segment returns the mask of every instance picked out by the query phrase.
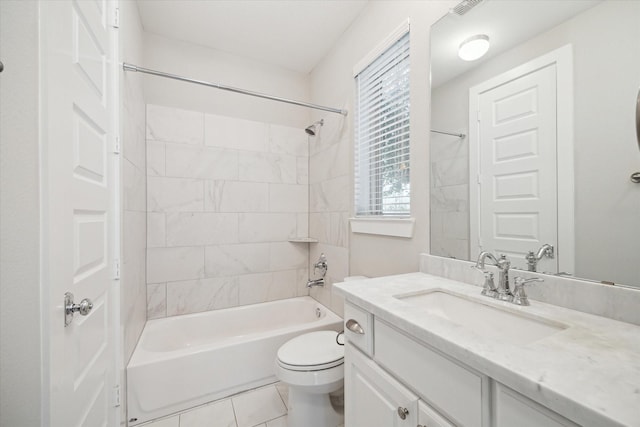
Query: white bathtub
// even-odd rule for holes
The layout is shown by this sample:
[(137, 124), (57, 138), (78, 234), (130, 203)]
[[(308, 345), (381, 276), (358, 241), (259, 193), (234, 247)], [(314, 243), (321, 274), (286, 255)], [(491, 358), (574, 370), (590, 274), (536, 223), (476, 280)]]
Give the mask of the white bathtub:
[(341, 330), (342, 319), (308, 296), (253, 305), (153, 320), (147, 322), (127, 368), (127, 393), (129, 426), (131, 426), (275, 381), (274, 362), (278, 348), (289, 339), (306, 332), (318, 330)]

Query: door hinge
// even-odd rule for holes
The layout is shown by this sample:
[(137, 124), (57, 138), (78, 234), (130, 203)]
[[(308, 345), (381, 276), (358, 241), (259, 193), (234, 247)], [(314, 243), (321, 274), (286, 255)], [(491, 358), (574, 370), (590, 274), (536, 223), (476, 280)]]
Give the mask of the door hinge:
[(121, 149), (120, 144), (120, 137), (118, 136), (115, 137), (113, 153), (116, 154), (120, 154)]
[(477, 114), (477, 121), (480, 122), (481, 120), (481, 113), (478, 109)]
[(116, 385), (113, 390), (113, 405), (114, 407), (118, 407), (121, 406), (121, 400), (120, 385)]
[(481, 185), (482, 183), (482, 175), (478, 174), (477, 177), (477, 183)]
[(119, 28), (120, 24), (120, 19), (119, 8), (114, 8), (113, 11), (112, 20), (112, 24), (111, 24), (113, 28)]
[(120, 280), (120, 260), (118, 259), (117, 258), (114, 262), (114, 279), (116, 280)]

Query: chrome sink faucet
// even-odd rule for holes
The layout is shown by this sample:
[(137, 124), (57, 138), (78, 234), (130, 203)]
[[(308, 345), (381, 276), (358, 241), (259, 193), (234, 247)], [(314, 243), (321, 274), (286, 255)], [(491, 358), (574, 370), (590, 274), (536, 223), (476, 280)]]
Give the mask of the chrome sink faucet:
[(525, 258), (527, 261), (528, 271), (535, 272), (537, 271), (537, 263), (545, 256), (549, 258), (553, 259), (555, 255), (554, 250), (554, 246), (548, 244), (544, 244), (539, 248), (537, 252), (529, 251)]
[(515, 287), (513, 292), (512, 303), (523, 306), (529, 306), (530, 304), (527, 296), (524, 290), (524, 286), (529, 283), (534, 282), (541, 282), (545, 281), (541, 278), (533, 278), (525, 279), (521, 277), (515, 277), (514, 281)]
[(490, 292), (484, 293), (488, 295), (503, 301), (512, 301), (513, 295), (510, 289), (509, 278), (510, 261), (506, 257), (506, 255), (501, 255), (499, 259), (487, 251), (482, 251), (479, 255), (475, 266), (474, 267), (484, 272), (486, 259), (488, 259), (499, 269), (498, 285), (496, 290), (497, 294)]

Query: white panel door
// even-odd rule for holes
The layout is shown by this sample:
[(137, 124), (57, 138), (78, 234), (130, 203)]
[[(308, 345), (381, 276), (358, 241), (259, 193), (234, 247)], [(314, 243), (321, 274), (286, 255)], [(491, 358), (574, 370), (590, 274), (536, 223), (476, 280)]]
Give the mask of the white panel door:
[[(49, 293), (48, 325), (50, 330), (49, 355), (50, 425), (54, 427), (89, 426), (115, 426), (119, 422), (114, 400), (114, 388), (117, 382), (116, 323), (117, 303), (113, 297), (116, 287), (114, 268), (117, 219), (116, 208), (117, 159), (113, 151), (115, 123), (115, 34), (108, 18), (115, 3), (105, 0), (41, 1), (42, 55), (42, 94), (43, 240), (44, 284)], [(71, 325), (64, 327), (64, 292), (74, 293), (76, 303), (87, 297), (93, 302), (93, 308), (86, 317), (76, 313)]]
[[(528, 251), (537, 251), (545, 242), (557, 248), (557, 203), (556, 106), (556, 65), (549, 66), (508, 81), (480, 94), (478, 100), (478, 170), (480, 231), (479, 241), (481, 249), (498, 254), (506, 254), (514, 267), (526, 269), (525, 257)], [(558, 271), (557, 260), (544, 257), (538, 264), (538, 271)]]
[(418, 397), (412, 393), (355, 348), (348, 342), (345, 347), (345, 427), (379, 426), (392, 427), (415, 427), (417, 423)]

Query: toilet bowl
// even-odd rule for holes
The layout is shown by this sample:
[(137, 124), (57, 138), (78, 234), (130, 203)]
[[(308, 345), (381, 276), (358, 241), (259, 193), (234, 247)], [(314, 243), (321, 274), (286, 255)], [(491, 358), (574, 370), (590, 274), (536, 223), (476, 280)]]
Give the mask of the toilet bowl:
[(344, 347), (336, 342), (337, 332), (333, 331), (318, 331), (301, 335), (285, 343), (278, 351), (276, 361), (276, 377), (289, 386), (288, 411), (288, 427), (334, 427), (343, 423), (344, 418), (342, 408), (333, 404), (329, 394), (342, 390), (344, 378)]

